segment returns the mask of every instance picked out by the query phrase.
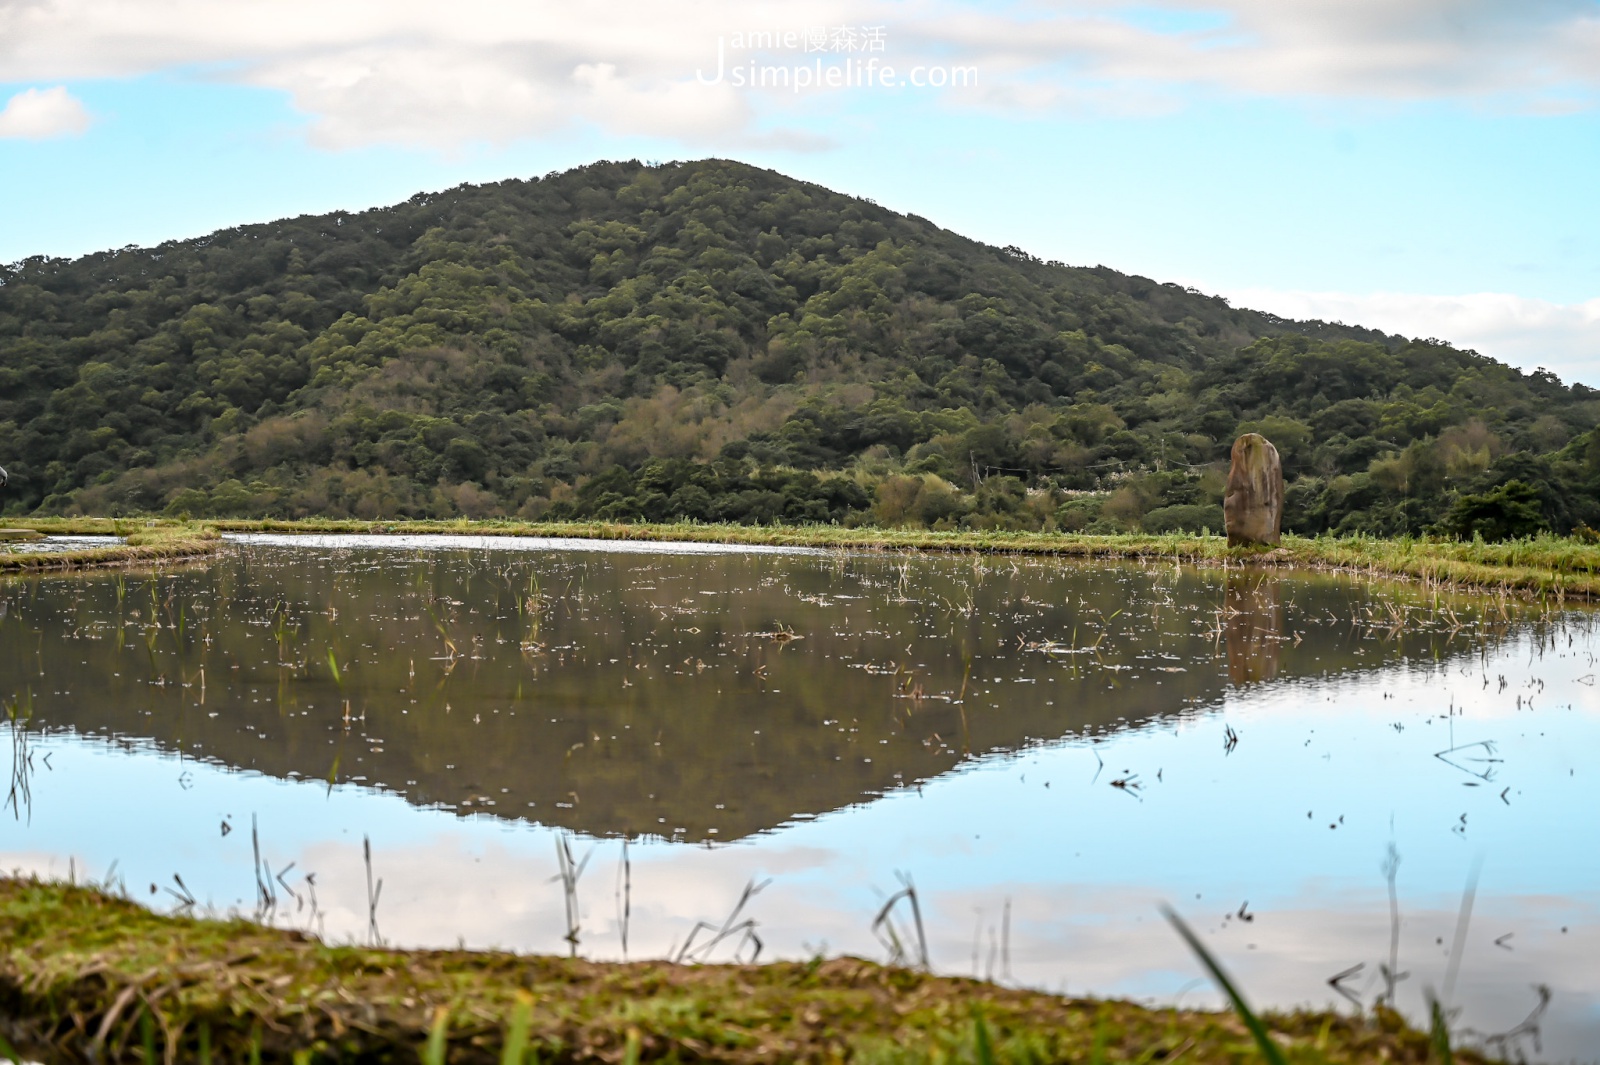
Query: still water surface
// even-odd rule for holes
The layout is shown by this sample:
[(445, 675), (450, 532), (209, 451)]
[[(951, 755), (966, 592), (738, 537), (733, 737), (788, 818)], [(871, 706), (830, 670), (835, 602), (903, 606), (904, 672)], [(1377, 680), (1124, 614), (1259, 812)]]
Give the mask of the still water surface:
[[(576, 884), (578, 950), (592, 957), (676, 955), (699, 920), (722, 924), (750, 884), (761, 888), (742, 908), (767, 957), (826, 951), (888, 957), (872, 920), (906, 875), (917, 885), (933, 968), (1076, 992), (1211, 1004), (1215, 997), (1155, 907), (1169, 901), (1197, 925), (1262, 1004), (1341, 1003), (1328, 978), (1359, 965), (1339, 986), (1371, 1003), (1394, 951), (1400, 1005), (1415, 1015), (1428, 986), (1464, 1007), (1458, 1026), (1486, 1035), (1513, 1029), (1551, 988), (1539, 1058), (1600, 1060), (1600, 794), (1593, 768), (1600, 741), (1593, 616), (1342, 577), (1125, 563), (881, 555), (518, 539), (249, 536), (211, 563), (158, 573), (16, 578), (0, 584), (0, 694), (26, 723), (4, 728), (15, 757), (0, 834), (0, 866), (116, 882), (157, 907), (252, 911), (338, 939), (565, 951), (568, 901), (556, 877), (561, 847), (586, 864)], [(734, 935), (703, 954), (700, 932), (690, 957), (749, 958), (756, 942)], [(1463, 890), (1478, 867), (1476, 898), (1452, 966)], [(1394, 848), (1398, 943), (1383, 866)], [(370, 908), (363, 839), (383, 888)]]

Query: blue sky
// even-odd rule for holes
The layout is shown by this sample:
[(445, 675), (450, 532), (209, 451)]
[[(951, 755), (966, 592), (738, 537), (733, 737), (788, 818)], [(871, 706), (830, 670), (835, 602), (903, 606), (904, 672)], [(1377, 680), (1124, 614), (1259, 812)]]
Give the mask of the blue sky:
[[(1600, 108), (1600, 4), (1589, 0), (1294, 0), (1043, 1), (1030, 4), (840, 0), (562, 3), (256, 0), (221, 6), (196, 0), (59, 0), (29, 5), (0, 3), (0, 261), (157, 242), (237, 223), (396, 201), (424, 189), (547, 172), (603, 158), (737, 157), (926, 216), (954, 230), (1073, 264), (1103, 264), (1196, 287), (1283, 315), (1328, 317), (1457, 342), (1521, 365), (1600, 385)], [(734, 84), (734, 70), (781, 69), (787, 88)], [(843, 82), (794, 90), (793, 81), (832, 68)]]

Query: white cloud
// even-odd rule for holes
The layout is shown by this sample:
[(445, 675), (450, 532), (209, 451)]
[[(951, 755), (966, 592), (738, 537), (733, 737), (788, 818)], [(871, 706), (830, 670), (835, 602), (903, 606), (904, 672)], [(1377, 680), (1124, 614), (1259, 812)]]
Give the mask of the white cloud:
[(1464, 100), (1497, 107), (1546, 112), (1594, 105), (1600, 98), (1600, 12), (1590, 0), (1534, 0), (1514, 6), (1486, 0), (1172, 0), (1152, 4), (1128, 0), (1044, 0), (1024, 16), (945, 5), (922, 5), (923, 18), (902, 28), (934, 50), (948, 50), (984, 69), (985, 93), (1004, 106), (1009, 79), (1043, 80), (1074, 104), (1088, 87), (1176, 102), (1196, 88), (1271, 97), (1350, 98), (1373, 100)]
[[(0, 83), (126, 76), (182, 68), (284, 91), (314, 120), (313, 137), (325, 146), (388, 142), (447, 145), (533, 136), (571, 122), (587, 122), (615, 132), (652, 133), (691, 142), (753, 136), (771, 99), (728, 85), (700, 85), (695, 71), (714, 69), (717, 38), (750, 31), (874, 25), (885, 27), (884, 60), (904, 70), (917, 63), (977, 66), (978, 87), (951, 91), (951, 97), (1010, 111), (1064, 109), (1138, 113), (1177, 106), (1193, 88), (1258, 95), (1392, 99), (1461, 99), (1542, 112), (1591, 106), (1600, 94), (1600, 18), (1591, 0), (1296, 0), (1038, 0), (1032, 5), (993, 7), (954, 0), (709, 0), (691, 5), (647, 0), (528, 0), (513, 4), (498, 0), (348, 0), (334, 5), (303, 0), (21, 0), (0, 5)], [(798, 52), (767, 59), (788, 64), (813, 58)]]
[(83, 133), (92, 121), (84, 105), (61, 86), (44, 90), (30, 88), (11, 97), (0, 112), (0, 139), (46, 139)]
[(1360, 294), (1243, 288), (1223, 292), (1233, 303), (1290, 318), (1338, 321), (1413, 337), (1436, 337), (1527, 370), (1544, 367), (1564, 380), (1600, 387), (1600, 298), (1568, 305), (1492, 292), (1447, 296), (1386, 292)]
[(1593, 63), (1600, 40), (1600, 18), (1589, 0), (1537, 0), (1511, 5), (1485, 0), (1301, 0), (1289, 5), (1275, 0), (1228, 0), (1222, 5), (1176, 0), (1173, 8), (1227, 10), (1231, 20), (1219, 29), (1184, 36), (1189, 47), (1155, 56), (1159, 69), (1131, 53), (1126, 58), (1129, 73), (1208, 82), (1233, 89), (1269, 94), (1291, 93), (1379, 98), (1528, 97), (1579, 88), (1592, 95), (1598, 84)]
[(332, 6), (307, 0), (253, 0), (222, 6), (197, 0), (54, 0), (48, 3), (0, 5), (0, 82), (55, 77), (118, 77), (181, 68), (288, 93), (296, 107), (312, 117), (312, 140), (325, 147), (394, 142), (445, 147), (475, 141), (501, 142), (541, 134), (571, 123), (591, 123), (612, 132), (653, 134), (692, 143), (756, 137), (758, 122), (751, 95), (728, 84), (703, 86), (694, 76), (698, 69), (715, 69), (717, 38), (745, 27), (857, 22), (859, 15), (839, 0), (806, 0), (798, 10), (770, 2), (716, 2), (690, 8), (644, 0), (611, 0), (586, 4), (465, 0), (443, 5), (407, 0), (356, 0)]

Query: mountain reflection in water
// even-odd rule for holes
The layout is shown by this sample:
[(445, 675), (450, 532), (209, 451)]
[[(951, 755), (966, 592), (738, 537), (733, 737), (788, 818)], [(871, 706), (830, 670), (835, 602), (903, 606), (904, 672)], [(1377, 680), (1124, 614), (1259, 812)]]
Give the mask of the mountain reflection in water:
[[(234, 547), (212, 564), (167, 572), (16, 580), (0, 586), (11, 619), (0, 628), (0, 675), (7, 690), (32, 687), (36, 725), (130, 740), (278, 777), (349, 782), (402, 794), (412, 803), (567, 827), (590, 834), (729, 841), (915, 785), (979, 755), (1102, 736), (1217, 702), (1229, 685), (1366, 670), (1407, 655), (1437, 658), (1495, 634), (1464, 631), (1417, 590), (1334, 577), (1030, 559), (822, 554), (654, 553), (577, 550), (422, 551), (412, 547), (309, 548), (252, 544)], [(1392, 627), (1397, 602), (1408, 622)]]

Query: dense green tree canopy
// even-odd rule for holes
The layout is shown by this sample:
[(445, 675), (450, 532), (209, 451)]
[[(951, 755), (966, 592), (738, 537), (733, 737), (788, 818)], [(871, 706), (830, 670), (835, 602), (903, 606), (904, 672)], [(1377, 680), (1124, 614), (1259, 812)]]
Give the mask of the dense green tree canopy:
[(1239, 431), (1262, 431), (1280, 447), (1290, 481), (1287, 524), (1298, 531), (1505, 533), (1600, 524), (1600, 393), (1450, 347), (1336, 324), (1284, 321), (1190, 290), (1100, 268), (1076, 268), (973, 242), (920, 219), (735, 162), (605, 163), (545, 177), (420, 195), (394, 207), (240, 227), (192, 240), (63, 260), (35, 258), (0, 269), (0, 454), (12, 471), (6, 512), (186, 513), (198, 515), (553, 516), (754, 521), (850, 521), (1108, 529), (1213, 527), (1220, 522), (1218, 464)]

